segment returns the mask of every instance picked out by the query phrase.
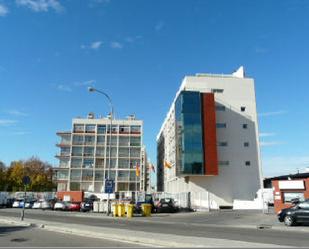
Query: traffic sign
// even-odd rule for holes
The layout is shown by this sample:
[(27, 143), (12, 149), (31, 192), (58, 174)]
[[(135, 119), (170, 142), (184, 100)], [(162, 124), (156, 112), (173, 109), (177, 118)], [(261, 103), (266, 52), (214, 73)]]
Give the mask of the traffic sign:
[(105, 193), (109, 193), (110, 194), (114, 192), (114, 181), (112, 180), (105, 180)]
[(29, 176), (24, 176), (22, 180), (23, 184), (26, 185), (30, 185), (31, 184), (31, 180)]

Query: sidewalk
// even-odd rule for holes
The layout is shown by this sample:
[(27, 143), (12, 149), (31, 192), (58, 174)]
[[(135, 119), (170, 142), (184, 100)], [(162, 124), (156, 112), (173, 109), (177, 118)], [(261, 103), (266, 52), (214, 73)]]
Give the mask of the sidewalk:
[(6, 218), (0, 217), (0, 223), (29, 226), (35, 226), (49, 231), (72, 234), (87, 237), (104, 239), (139, 244), (151, 247), (239, 247), (253, 248), (257, 247), (261, 248), (272, 247), (281, 247), (281, 246), (270, 244), (256, 243), (239, 241), (222, 239), (210, 238), (196, 237), (182, 236), (167, 234), (161, 234), (138, 231), (134, 231), (126, 229), (117, 229), (102, 227), (97, 227), (82, 225), (61, 223), (27, 219), (26, 221), (22, 222), (16, 218)]

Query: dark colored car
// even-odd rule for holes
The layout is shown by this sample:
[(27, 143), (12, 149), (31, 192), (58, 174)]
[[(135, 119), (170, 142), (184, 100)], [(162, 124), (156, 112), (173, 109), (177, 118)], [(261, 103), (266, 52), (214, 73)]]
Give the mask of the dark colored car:
[(303, 202), (300, 202), (289, 208), (281, 209), (283, 210), (279, 211), (277, 215), (280, 222), (285, 222), (283, 223), (287, 226), (291, 226), (296, 225), (302, 223), (309, 223), (309, 200), (307, 200)]
[(174, 213), (178, 211), (178, 208), (175, 204), (175, 202), (173, 198), (163, 198), (162, 200), (161, 198), (156, 207), (156, 211), (159, 213)]
[(80, 204), (80, 211), (83, 212), (88, 212), (93, 210), (93, 201), (91, 200), (86, 200)]
[(7, 200), (6, 207), (8, 208), (12, 208), (13, 204), (15, 200), (15, 198), (8, 198)]

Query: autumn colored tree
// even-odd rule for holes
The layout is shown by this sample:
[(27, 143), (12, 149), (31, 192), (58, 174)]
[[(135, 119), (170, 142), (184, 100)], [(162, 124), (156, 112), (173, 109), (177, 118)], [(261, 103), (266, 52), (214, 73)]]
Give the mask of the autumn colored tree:
[(31, 158), (25, 161), (16, 161), (12, 162), (6, 173), (6, 178), (8, 187), (8, 191), (24, 191), (24, 186), (22, 180), (24, 176), (29, 176), (31, 180), (31, 184), (27, 187), (27, 191), (41, 192), (46, 191), (52, 191), (56, 187), (52, 180), (53, 171), (51, 165), (35, 157), (31, 157)]
[(8, 185), (8, 191), (14, 191), (12, 192), (19, 191), (23, 191), (24, 185), (23, 187), (22, 179), (24, 175), (23, 162), (21, 161), (15, 161), (11, 162), (10, 166), (7, 170), (7, 174), (6, 174)]
[(52, 167), (51, 165), (45, 162), (43, 162), (39, 159), (35, 157), (33, 157), (24, 162), (25, 172), (25, 174), (29, 176), (31, 180), (31, 183), (29, 187), (29, 190), (34, 191), (50, 191), (54, 189), (55, 187), (54, 183), (52, 181), (53, 172)]

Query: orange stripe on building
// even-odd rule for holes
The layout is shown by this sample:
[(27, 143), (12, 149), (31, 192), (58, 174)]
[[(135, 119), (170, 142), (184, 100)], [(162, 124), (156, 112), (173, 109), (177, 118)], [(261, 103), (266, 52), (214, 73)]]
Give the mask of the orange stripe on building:
[(204, 175), (218, 175), (218, 156), (217, 149), (216, 126), (216, 121), (215, 102), (213, 93), (202, 93), (202, 116), (203, 122), (202, 126), (203, 132), (204, 159)]

